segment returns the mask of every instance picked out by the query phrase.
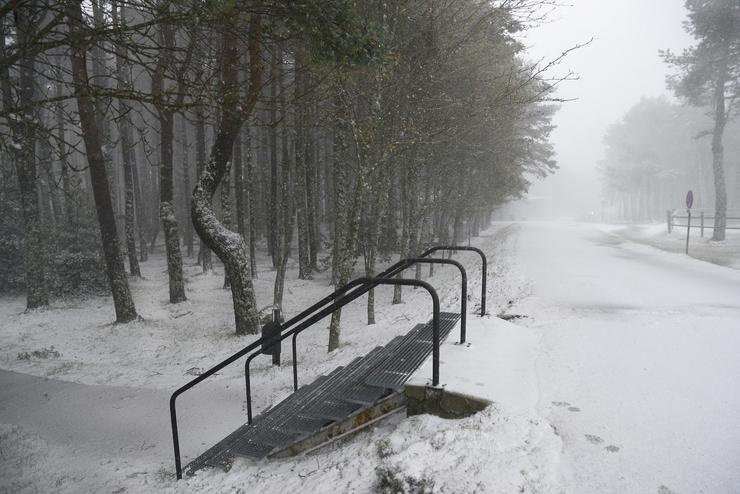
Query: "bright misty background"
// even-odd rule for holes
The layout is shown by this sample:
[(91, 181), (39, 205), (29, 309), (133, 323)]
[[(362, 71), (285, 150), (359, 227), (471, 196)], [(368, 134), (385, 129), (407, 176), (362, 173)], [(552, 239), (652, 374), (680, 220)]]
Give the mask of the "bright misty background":
[[(608, 127), (619, 120), (642, 97), (664, 96), (675, 102), (672, 92), (666, 88), (665, 78), (669, 68), (659, 56), (658, 50), (669, 48), (677, 52), (692, 44), (692, 38), (681, 28), (687, 12), (682, 2), (671, 0), (575, 0), (568, 6), (559, 7), (551, 16), (551, 21), (527, 32), (524, 40), (533, 56), (552, 60), (569, 48), (593, 40), (590, 44), (572, 52), (550, 73), (552, 77), (566, 75), (570, 69), (579, 79), (561, 83), (557, 92), (558, 97), (573, 100), (564, 103), (552, 121), (557, 127), (551, 136), (560, 170), (543, 181), (536, 180), (525, 202), (523, 214), (530, 218), (582, 218), (591, 211), (598, 220), (601, 211), (602, 187), (597, 164), (604, 157), (603, 137)], [(705, 153), (710, 153), (708, 140)], [(680, 207), (679, 203), (664, 207)], [(522, 204), (516, 204), (517, 212)]]

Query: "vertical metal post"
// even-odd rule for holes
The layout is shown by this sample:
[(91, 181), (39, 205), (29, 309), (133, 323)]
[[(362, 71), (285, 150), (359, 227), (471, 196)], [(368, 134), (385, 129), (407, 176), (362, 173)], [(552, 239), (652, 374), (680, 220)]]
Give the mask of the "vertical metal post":
[(294, 333), (292, 339), (293, 366), (293, 376), (294, 392), (298, 390), (298, 383), (297, 360), (297, 343), (296, 341), (298, 333)]
[(482, 263), (482, 278), (481, 301), (481, 311), (480, 315), (481, 317), (485, 316), (486, 312), (486, 292), (487, 270), (487, 259), (485, 255), (481, 255)]
[(705, 213), (704, 211), (701, 211), (700, 216), (700, 222), (701, 226), (700, 229), (701, 233), (700, 235), (703, 239), (704, 235)]
[(685, 251), (688, 256), (689, 250), (689, 240), (690, 236), (691, 220), (691, 210), (687, 208), (687, 215), (688, 213), (687, 222), (687, 230), (686, 245), (686, 249)]
[(440, 304), (436, 292), (431, 291), (430, 294), (433, 300), (433, 371), (432, 386), (439, 386), (440, 362)]
[(180, 453), (176, 411), (175, 407), (175, 403), (176, 395), (173, 395), (170, 400), (170, 409), (172, 429), (176, 472), (176, 477), (178, 480), (182, 479), (182, 471)]
[(672, 212), (669, 208), (669, 210), (667, 210), (667, 227), (668, 233), (671, 233), (672, 231)]
[[(272, 313), (272, 321), (275, 323), (280, 324), (280, 308), (274, 307)], [(272, 353), (272, 364), (279, 366), (281, 365), (281, 361), (280, 352), (279, 351)], [(278, 342), (277, 345), (281, 345), (281, 342)]]

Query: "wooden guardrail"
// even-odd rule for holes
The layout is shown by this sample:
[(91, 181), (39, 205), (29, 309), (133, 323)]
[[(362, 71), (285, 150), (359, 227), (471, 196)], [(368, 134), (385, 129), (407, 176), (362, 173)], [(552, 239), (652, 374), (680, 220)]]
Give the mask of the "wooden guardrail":
[[(714, 229), (714, 210), (692, 210), (691, 217), (692, 221), (690, 228), (700, 230), (700, 236), (704, 238), (704, 233), (705, 229)], [(667, 224), (668, 232), (671, 233), (674, 227), (683, 228), (688, 228), (688, 216), (685, 210), (673, 209), (667, 210)], [(728, 210), (726, 219), (727, 221), (726, 230), (740, 230), (740, 210)], [(698, 219), (698, 224), (694, 223)]]

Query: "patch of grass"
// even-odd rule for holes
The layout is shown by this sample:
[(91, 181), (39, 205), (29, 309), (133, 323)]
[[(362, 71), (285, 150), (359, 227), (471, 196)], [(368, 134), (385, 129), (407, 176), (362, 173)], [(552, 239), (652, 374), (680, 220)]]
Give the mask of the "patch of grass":
[(44, 348), (40, 350), (34, 350), (30, 352), (22, 352), (18, 354), (16, 358), (19, 360), (43, 359), (55, 359), (61, 357), (61, 354), (52, 346), (48, 348)]
[(376, 478), (376, 492), (388, 494), (430, 494), (434, 492), (434, 481), (427, 477), (423, 476), (419, 478), (407, 474), (398, 466), (380, 466), (375, 468)]

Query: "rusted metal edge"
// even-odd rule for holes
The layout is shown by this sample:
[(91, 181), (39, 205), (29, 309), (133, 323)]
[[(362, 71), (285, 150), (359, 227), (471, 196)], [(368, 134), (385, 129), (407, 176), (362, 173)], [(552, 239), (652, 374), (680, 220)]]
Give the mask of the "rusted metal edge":
[(360, 409), (342, 421), (330, 424), (316, 433), (297, 442), (290, 446), (269, 455), (268, 458), (284, 458), (297, 455), (302, 453), (306, 454), (323, 447), (330, 443), (345, 437), (386, 418), (391, 415), (404, 409), (406, 404), (406, 396), (402, 391), (393, 393), (372, 407)]

